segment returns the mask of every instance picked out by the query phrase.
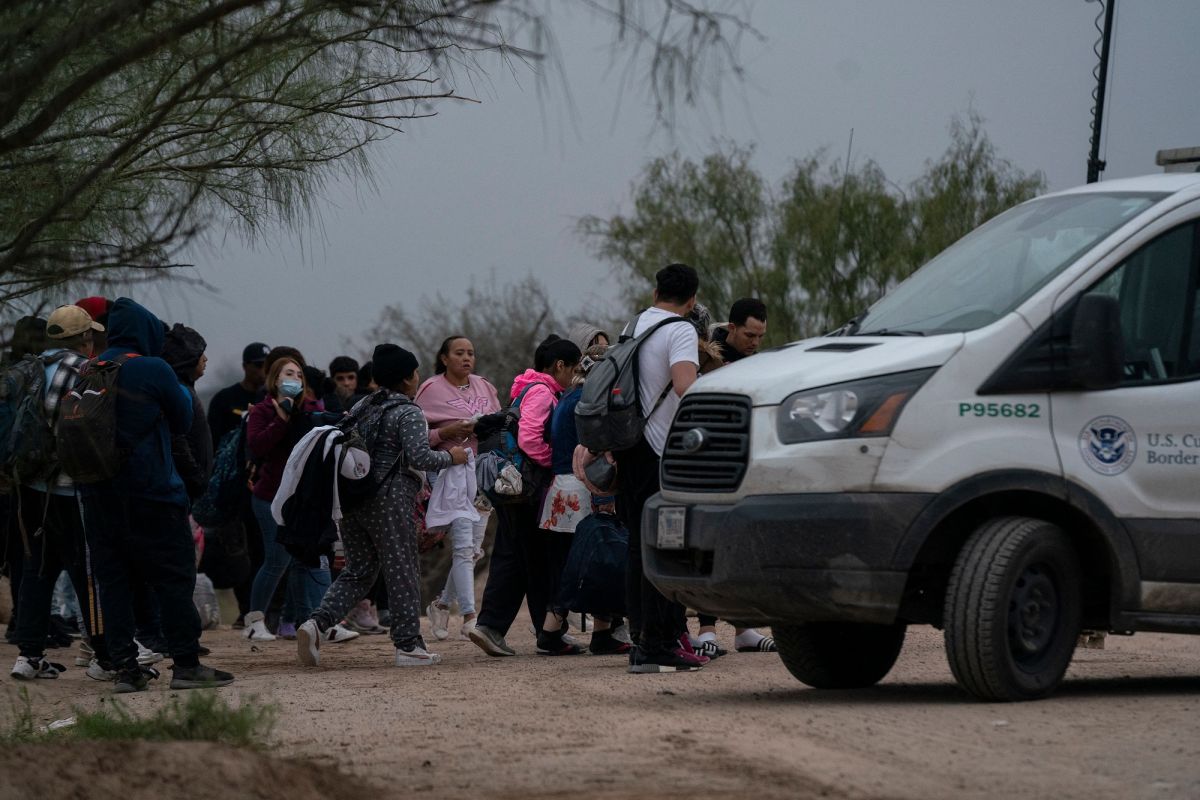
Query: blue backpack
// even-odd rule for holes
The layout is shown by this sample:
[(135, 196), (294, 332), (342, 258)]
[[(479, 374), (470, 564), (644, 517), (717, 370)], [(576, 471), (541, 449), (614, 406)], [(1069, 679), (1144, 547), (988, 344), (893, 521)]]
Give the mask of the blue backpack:
[(578, 612), (603, 616), (625, 614), (625, 579), (629, 542), (629, 533), (612, 514), (592, 514), (578, 524), (560, 580), (559, 606)]
[[(488, 499), (495, 505), (501, 505), (530, 502), (540, 498), (553, 479), (551, 471), (530, 459), (520, 450), (517, 440), (520, 417), (520, 405), (526, 395), (536, 384), (531, 384), (525, 387), (505, 412), (506, 416), (500, 435), (500, 446), (484, 455), (477, 464), (477, 475), (487, 474), (492, 479), (480, 478), (479, 483)], [(519, 470), (522, 478), (522, 491), (520, 495), (504, 495), (496, 493), (490, 484), (494, 479), (490, 472), (498, 472), (507, 464), (511, 464)], [(550, 428), (553, 417), (552, 413), (547, 418), (542, 441), (550, 442)], [(491, 461), (491, 467), (484, 466)]]

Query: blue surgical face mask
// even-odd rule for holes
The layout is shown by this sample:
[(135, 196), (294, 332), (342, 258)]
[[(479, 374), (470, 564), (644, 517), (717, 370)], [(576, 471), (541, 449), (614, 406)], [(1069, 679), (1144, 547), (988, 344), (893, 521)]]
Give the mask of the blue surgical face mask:
[(296, 398), (303, 392), (303, 385), (300, 381), (292, 380), (285, 380), (280, 382), (279, 387), (280, 394), (289, 398)]

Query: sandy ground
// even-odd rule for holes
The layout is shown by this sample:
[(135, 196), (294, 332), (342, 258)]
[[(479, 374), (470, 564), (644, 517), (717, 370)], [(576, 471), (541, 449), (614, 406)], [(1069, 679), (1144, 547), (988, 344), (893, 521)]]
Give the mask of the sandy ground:
[[(509, 637), (522, 656), (490, 659), (468, 642), (447, 641), (434, 648), (446, 658), (438, 668), (394, 668), (387, 637), (367, 637), (323, 649), (323, 667), (307, 671), (297, 666), (292, 642), (251, 645), (231, 631), (208, 632), (204, 641), (215, 650), (210, 662), (237, 673), (238, 683), (224, 691), (237, 698), (255, 697), (278, 705), (281, 719), (274, 735), (275, 755), (338, 767), (379, 787), (381, 797), (402, 797), (416, 791), (447, 798), (587, 797), (644, 798), (722, 794), (741, 797), (947, 798), (1013, 796), (1075, 798), (1200, 797), (1200, 639), (1146, 634), (1109, 638), (1107, 650), (1080, 650), (1060, 693), (1041, 702), (1002, 705), (975, 703), (954, 686), (936, 630), (912, 629), (898, 665), (878, 688), (848, 692), (821, 692), (799, 685), (772, 654), (730, 654), (696, 674), (629, 676), (620, 657), (539, 658), (527, 631), (515, 629)], [(57, 681), (33, 685), (35, 715), (46, 722), (97, 704), (108, 689), (74, 669)], [(163, 684), (126, 701), (134, 710), (150, 708), (170, 695)], [(0, 650), (6, 668), (16, 654), (5, 645)], [(0, 718), (12, 714), (0, 703)], [(732, 630), (720, 634), (731, 645)]]

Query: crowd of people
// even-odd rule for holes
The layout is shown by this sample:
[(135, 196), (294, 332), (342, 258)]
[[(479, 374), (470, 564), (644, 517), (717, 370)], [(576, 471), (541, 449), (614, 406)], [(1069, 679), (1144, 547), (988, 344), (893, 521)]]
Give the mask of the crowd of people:
[[(701, 374), (756, 353), (766, 332), (767, 309), (759, 299), (739, 299), (719, 326), (696, 300), (699, 276), (687, 265), (673, 264), (657, 273), (654, 304), (640, 313), (617, 336), (586, 322), (542, 342), (503, 403), (494, 385), (478, 373), (473, 342), (458, 334), (444, 339), (427, 380), (415, 354), (394, 343), (379, 344), (366, 365), (342, 354), (320, 371), (297, 348), (253, 342), (242, 351), (242, 380), (213, 394), (206, 411), (195, 387), (207, 370), (206, 340), (187, 325), (169, 325), (130, 298), (92, 297), (16, 323), (0, 383), (0, 499), (5, 504), (4, 568), (11, 581), (14, 613), (6, 637), (20, 649), (11, 673), (17, 679), (56, 678), (66, 667), (47, 659), (47, 646), (63, 644), (62, 628), (79, 627), (78, 665), (119, 692), (141, 691), (159, 675), (153, 664), (172, 659), (172, 690), (228, 685), (235, 677), (202, 662), (201, 620), (193, 599), (199, 575), (237, 597), (237, 627), (248, 641), (294, 640), (300, 664), (317, 666), (324, 646), (389, 632), (397, 666), (432, 665), (441, 660), (421, 635), (423, 614), (436, 641), (456, 635), (496, 657), (517, 655), (505, 638), (525, 604), (541, 656), (626, 655), (633, 673), (691, 671), (728, 652), (718, 644), (715, 618), (702, 616), (693, 634), (684, 608), (660, 594), (641, 570), (641, 508), (659, 488), (659, 463), (680, 398)], [(356, 485), (371, 489), (344, 506), (316, 549), (297, 550), (283, 512), (301, 480), (296, 464), (325, 430), (338, 430), (370, 456)], [(574, 414), (590, 372), (612, 344), (643, 336), (635, 356), (645, 431), (633, 449), (596, 454), (581, 446)], [(576, 532), (603, 517), (629, 534), (622, 606), (572, 619), (561, 584)], [(433, 531), (443, 536), (450, 562), (445, 584), (427, 603), (421, 597), (420, 545)], [(205, 526), (197, 522), (219, 475), (232, 469), (247, 490), (231, 517)], [(734, 621), (737, 652), (773, 652), (773, 639)], [(485, 588), (477, 603), (474, 579), (493, 517), (495, 530)], [(79, 622), (55, 614), (55, 588), (73, 587)], [(495, 452), (511, 456), (497, 473)]]

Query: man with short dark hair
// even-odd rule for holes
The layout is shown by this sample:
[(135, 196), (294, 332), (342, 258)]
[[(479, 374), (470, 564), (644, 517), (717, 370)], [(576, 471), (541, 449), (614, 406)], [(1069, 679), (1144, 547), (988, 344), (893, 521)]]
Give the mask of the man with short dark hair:
[(629, 661), (630, 673), (693, 671), (709, 661), (683, 648), (679, 639), (684, 621), (682, 609), (667, 599), (644, 577), (641, 542), (643, 506), (660, 489), (659, 466), (671, 422), (683, 395), (698, 377), (699, 334), (686, 318), (695, 305), (699, 281), (695, 270), (684, 264), (671, 264), (657, 273), (654, 304), (625, 329), (628, 335), (639, 336), (658, 326), (638, 347), (638, 396), (643, 413), (648, 415), (641, 440), (631, 449), (615, 453), (620, 479), (618, 509), (629, 532), (629, 553), (626, 590), (627, 611), (635, 638)]
[(734, 302), (729, 313), (729, 322), (714, 333), (714, 339), (720, 346), (723, 359), (727, 364), (755, 354), (758, 350), (766, 333), (767, 311), (764, 301), (754, 298), (743, 298)]
[(353, 407), (366, 394), (358, 392), (358, 379), (359, 365), (357, 361), (351, 357), (343, 355), (335, 358), (329, 363), (329, 373), (330, 379), (333, 383), (333, 391), (324, 395), (323, 401), (326, 411), (335, 412), (349, 412)]
[(266, 375), (264, 364), (270, 349), (265, 343), (254, 342), (244, 348), (242, 357), (243, 379), (239, 382), (217, 392), (210, 402), (207, 415), (214, 448), (218, 446), (222, 437), (228, 432), (237, 428), (241, 423), (242, 417), (251, 405), (263, 399)]

